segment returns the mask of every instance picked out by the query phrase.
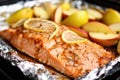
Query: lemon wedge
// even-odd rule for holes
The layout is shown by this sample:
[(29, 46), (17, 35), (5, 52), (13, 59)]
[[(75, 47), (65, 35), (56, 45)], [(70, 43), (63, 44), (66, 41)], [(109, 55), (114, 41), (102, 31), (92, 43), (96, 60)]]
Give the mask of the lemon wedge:
[(63, 32), (62, 35), (62, 40), (67, 43), (73, 43), (71, 44), (78, 43), (82, 43), (86, 41), (87, 39), (84, 38), (80, 36), (76, 33), (70, 30), (67, 30)]
[(108, 10), (107, 8), (107, 12), (106, 10), (103, 16), (103, 22), (108, 25), (110, 25), (116, 23), (120, 23), (120, 14), (117, 10), (109, 8)]
[(71, 7), (69, 2), (65, 2), (61, 4), (62, 11), (63, 10), (69, 10)]
[(17, 11), (10, 15), (12, 16), (8, 17), (7, 22), (10, 24), (16, 23), (18, 21), (22, 19), (29, 18), (31, 18), (33, 15), (33, 10), (30, 8), (25, 8), (21, 9)]
[(87, 23), (88, 23), (88, 15), (87, 11), (83, 10), (79, 11), (78, 11), (64, 19), (62, 23), (63, 24), (69, 26), (81, 27)]
[(26, 20), (24, 23), (24, 28), (29, 29), (27, 30), (32, 30), (38, 32), (47, 32), (49, 36), (49, 39), (51, 39), (56, 35), (59, 30), (59, 26), (53, 22), (51, 21), (45, 20), (38, 18), (33, 18)]

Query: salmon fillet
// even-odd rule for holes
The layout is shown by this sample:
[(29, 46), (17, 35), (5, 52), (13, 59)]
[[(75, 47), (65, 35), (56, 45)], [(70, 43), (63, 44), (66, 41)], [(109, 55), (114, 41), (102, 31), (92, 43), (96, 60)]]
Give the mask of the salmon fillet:
[(63, 31), (68, 30), (68, 28), (67, 27), (58, 25), (60, 29), (57, 35), (55, 35), (53, 39), (48, 40), (48, 34), (45, 32), (37, 32), (25, 29), (23, 27), (11, 28), (8, 29), (0, 32), (0, 36), (7, 40), (8, 41), (17, 49), (25, 53), (34, 58), (39, 60), (39, 61), (47, 64), (53, 67), (57, 70), (69, 76), (74, 78), (82, 76), (86, 74), (92, 70), (96, 68), (101, 67), (108, 63), (113, 59), (116, 57), (112, 54), (113, 53), (107, 51), (101, 46), (95, 43), (88, 40), (86, 42), (74, 44), (69, 44), (64, 42), (61, 37)]

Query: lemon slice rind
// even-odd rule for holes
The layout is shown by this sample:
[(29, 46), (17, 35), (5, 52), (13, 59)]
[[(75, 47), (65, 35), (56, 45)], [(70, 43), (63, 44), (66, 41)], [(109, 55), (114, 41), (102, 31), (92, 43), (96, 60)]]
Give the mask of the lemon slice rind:
[[(59, 28), (57, 24), (51, 21), (46, 20), (38, 18), (33, 18), (26, 20), (24, 23), (24, 28), (26, 28), (26, 29), (38, 32), (45, 32), (47, 31), (39, 27), (34, 27), (36, 26), (32, 27), (28, 25), (30, 21), (36, 21), (34, 20), (38, 21), (42, 22), (41, 21), (47, 25), (47, 24), (51, 24), (50, 28), (51, 27), (55, 27), (55, 28), (52, 34), (51, 33), (48, 39), (49, 39), (49, 40), (53, 38), (57, 33), (59, 30)], [(36, 22), (32, 23), (35, 24), (35, 23)], [(46, 26), (41, 26), (44, 27)]]
[[(62, 39), (65, 42), (70, 44), (81, 43), (85, 42), (87, 39), (84, 38), (80, 36), (76, 33), (70, 30), (67, 30), (62, 33)], [(67, 37), (66, 34), (68, 34)], [(72, 35), (70, 35), (71, 33)], [(69, 33), (69, 34), (68, 33)]]

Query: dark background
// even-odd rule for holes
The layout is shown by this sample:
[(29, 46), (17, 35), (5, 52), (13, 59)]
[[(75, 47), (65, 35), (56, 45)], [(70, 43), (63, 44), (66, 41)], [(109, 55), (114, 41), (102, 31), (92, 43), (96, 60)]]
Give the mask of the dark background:
[(120, 0), (82, 0), (84, 1), (88, 1), (86, 2), (92, 3), (105, 7), (109, 8), (113, 8), (119, 11), (120, 11)]
[[(84, 1), (88, 1), (86, 2), (92, 3), (106, 7), (111, 8), (113, 8), (119, 11), (120, 11), (120, 0), (82, 0)], [(14, 3), (18, 1), (27, 1), (25, 0), (0, 0), (0, 5), (10, 4)], [(79, 0), (77, 0), (77, 1), (78, 1)]]

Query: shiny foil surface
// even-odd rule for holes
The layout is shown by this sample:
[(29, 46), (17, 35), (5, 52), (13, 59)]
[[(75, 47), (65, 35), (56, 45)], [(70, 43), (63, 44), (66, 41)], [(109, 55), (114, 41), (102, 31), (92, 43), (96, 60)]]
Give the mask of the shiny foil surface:
[[(19, 57), (19, 52), (14, 49), (6, 42), (1, 38), (0, 39), (0, 56), (7, 60), (11, 62), (12, 65), (18, 67), (23, 73), (23, 74), (32, 80), (70, 80), (70, 78), (66, 77), (62, 74), (55, 71), (51, 69), (49, 69), (44, 65), (36, 62), (32, 62), (28, 60), (24, 59), (20, 56)], [(36, 5), (38, 5), (47, 1), (51, 1), (53, 3), (58, 3), (61, 1), (57, 0), (32, 0), (30, 1), (20, 1), (14, 4), (8, 5), (6, 5), (0, 6), (0, 30), (4, 30), (8, 28), (9, 28), (9, 24), (5, 21), (10, 15), (11, 14), (16, 11), (24, 7), (32, 7)], [(101, 68), (94, 69), (94, 70), (87, 74), (81, 77), (79, 77), (73, 80), (101, 80), (107, 76), (111, 75), (117, 71), (120, 70), (120, 57), (117, 57), (116, 59), (112, 61), (108, 64)], [(72, 1), (71, 4), (73, 6), (80, 9), (82, 7), (79, 5), (84, 5), (84, 7), (89, 7), (89, 4), (83, 1), (79, 0), (80, 1)], [(95, 5), (93, 5), (99, 8), (100, 8), (102, 7), (100, 7)], [(106, 9), (104, 8), (102, 8), (102, 9)], [(90, 5), (91, 7), (91, 4)]]

